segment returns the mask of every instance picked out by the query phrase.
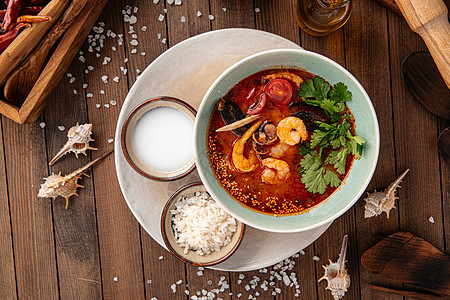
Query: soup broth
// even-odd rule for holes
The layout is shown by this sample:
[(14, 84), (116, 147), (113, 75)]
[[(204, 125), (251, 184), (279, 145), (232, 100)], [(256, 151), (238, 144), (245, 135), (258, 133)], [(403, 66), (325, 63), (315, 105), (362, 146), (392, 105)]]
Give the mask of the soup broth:
[[(242, 80), (229, 90), (218, 103), (211, 116), (208, 128), (207, 146), (209, 161), (217, 179), (230, 196), (243, 205), (257, 212), (281, 216), (299, 213), (322, 202), (336, 190), (337, 186), (327, 186), (322, 193), (311, 193), (302, 181), (301, 161), (305, 156), (300, 154), (299, 147), (310, 142), (316, 119), (330, 123), (330, 116), (319, 107), (306, 104), (299, 95), (300, 85), (308, 79), (313, 79), (314, 75), (303, 70), (293, 69), (269, 69), (254, 74)], [(232, 131), (215, 132), (230, 123), (226, 115), (227, 110), (237, 110), (238, 120), (247, 117), (249, 113), (259, 115), (258, 120)], [(301, 137), (298, 143), (289, 140), (291, 126), (298, 129), (299, 119), (306, 124), (307, 138)], [(353, 162), (354, 154), (348, 154), (345, 164), (345, 172), (341, 174), (331, 165), (324, 165), (325, 170), (331, 170), (341, 182), (347, 175)], [(346, 104), (344, 113), (351, 117), (349, 123), (354, 133), (354, 120)], [(292, 93), (288, 103), (282, 93)], [(334, 149), (324, 148), (322, 155), (326, 155)], [(297, 111), (302, 111), (303, 118), (295, 115)], [(314, 116), (314, 121), (307, 120), (310, 116)], [(287, 87), (286, 82), (290, 84), (292, 91)], [(283, 133), (283, 127), (288, 131)], [(244, 141), (246, 134), (249, 138)], [(280, 85), (272, 88), (276, 84)]]

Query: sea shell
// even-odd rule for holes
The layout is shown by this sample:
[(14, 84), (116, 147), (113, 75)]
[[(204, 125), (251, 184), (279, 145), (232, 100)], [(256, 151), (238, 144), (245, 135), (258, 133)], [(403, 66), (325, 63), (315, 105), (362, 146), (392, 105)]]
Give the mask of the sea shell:
[(76, 125), (69, 129), (67, 136), (68, 136), (68, 140), (66, 143), (50, 162), (49, 165), (53, 165), (57, 160), (66, 154), (73, 151), (78, 159), (78, 154), (82, 153), (86, 156), (86, 150), (97, 150), (97, 148), (94, 148), (89, 145), (89, 141), (95, 141), (91, 138), (92, 130), (92, 124), (86, 124), (80, 125), (77, 123)]
[(391, 184), (384, 192), (376, 192), (368, 194), (367, 198), (363, 199), (366, 201), (365, 208), (365, 212), (364, 217), (368, 218), (382, 214), (382, 212), (386, 212), (387, 217), (389, 220), (389, 214), (391, 209), (395, 207), (395, 199), (399, 199), (395, 195), (396, 189), (399, 185), (404, 176), (408, 173), (409, 169), (407, 169), (393, 182)]
[(338, 300), (342, 298), (350, 285), (350, 277), (347, 272), (345, 268), (345, 262), (348, 236), (346, 234), (344, 237), (342, 246), (338, 261), (334, 263), (330, 260), (330, 264), (326, 266), (322, 266), (325, 270), (324, 276), (319, 279), (319, 282), (324, 279), (327, 281), (328, 285), (325, 289), (331, 290), (332, 295), (335, 300)]
[(61, 173), (57, 174), (52, 173), (49, 177), (43, 179), (47, 180), (42, 184), (37, 196), (43, 198), (51, 198), (55, 199), (59, 196), (66, 198), (66, 204), (65, 208), (68, 209), (69, 198), (73, 195), (77, 195), (77, 188), (82, 186), (77, 183), (78, 179), (83, 175), (87, 176), (84, 172), (90, 167), (111, 153), (113, 152), (109, 150), (109, 152), (94, 160), (77, 170), (65, 176), (60, 176)]

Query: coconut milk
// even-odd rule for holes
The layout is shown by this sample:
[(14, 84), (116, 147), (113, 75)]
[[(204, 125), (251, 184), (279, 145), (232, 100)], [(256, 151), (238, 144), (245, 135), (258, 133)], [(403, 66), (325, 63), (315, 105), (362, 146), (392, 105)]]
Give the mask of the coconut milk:
[(193, 158), (192, 140), (193, 134), (193, 121), (184, 113), (173, 108), (167, 107), (160, 107), (151, 110), (143, 115), (138, 121), (134, 130), (133, 139), (134, 150), (141, 161), (149, 167), (155, 170), (165, 172), (169, 172), (177, 170), (187, 165)]

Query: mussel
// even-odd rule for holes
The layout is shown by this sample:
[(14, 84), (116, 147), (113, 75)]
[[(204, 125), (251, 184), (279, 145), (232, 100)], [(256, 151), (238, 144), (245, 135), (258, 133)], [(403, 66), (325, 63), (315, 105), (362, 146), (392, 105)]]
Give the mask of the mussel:
[(253, 140), (253, 147), (256, 152), (261, 155), (267, 154), (269, 150), (269, 147), (265, 147), (271, 145), (277, 140), (277, 131), (276, 126), (274, 126), (271, 122), (271, 121), (266, 120), (252, 136)]
[[(219, 101), (218, 110), (219, 110), (224, 121), (227, 125), (230, 124), (234, 123), (245, 118), (246, 118), (246, 116), (235, 103), (226, 99), (222, 98)], [(232, 130), (232, 132), (239, 136), (241, 136), (252, 126), (248, 124), (246, 124)]]
[(308, 109), (309, 105), (306, 104), (301, 101), (297, 101), (290, 104), (289, 108), (299, 107), (297, 111), (292, 114), (292, 116), (300, 118), (304, 123), (308, 131), (313, 131), (318, 128), (316, 121), (319, 121), (325, 123), (330, 123), (330, 122), (329, 118), (325, 116)]

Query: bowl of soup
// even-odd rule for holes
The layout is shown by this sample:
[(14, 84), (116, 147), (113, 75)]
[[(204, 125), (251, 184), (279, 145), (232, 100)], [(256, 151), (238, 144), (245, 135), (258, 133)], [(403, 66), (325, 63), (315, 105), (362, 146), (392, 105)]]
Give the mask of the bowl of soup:
[(303, 50), (282, 49), (262, 52), (248, 57), (236, 63), (220, 75), (206, 93), (199, 108), (194, 127), (194, 155), (197, 169), (201, 179), (212, 198), (220, 204), (229, 214), (246, 224), (259, 229), (275, 232), (298, 232), (312, 229), (333, 221), (351, 207), (359, 198), (369, 184), (376, 166), (379, 150), (379, 129), (375, 111), (369, 97), (359, 82), (345, 69), (333, 61), (319, 54)]

